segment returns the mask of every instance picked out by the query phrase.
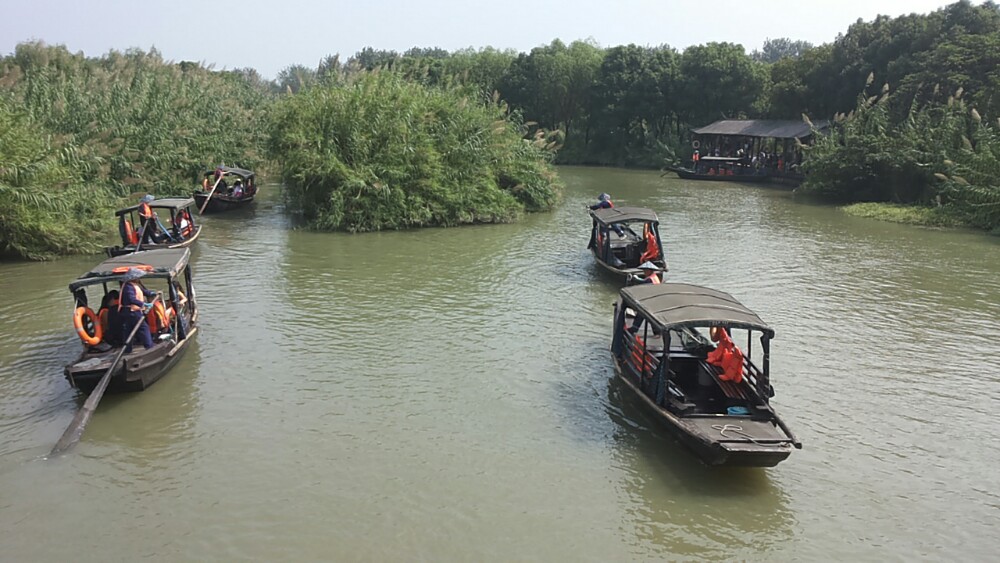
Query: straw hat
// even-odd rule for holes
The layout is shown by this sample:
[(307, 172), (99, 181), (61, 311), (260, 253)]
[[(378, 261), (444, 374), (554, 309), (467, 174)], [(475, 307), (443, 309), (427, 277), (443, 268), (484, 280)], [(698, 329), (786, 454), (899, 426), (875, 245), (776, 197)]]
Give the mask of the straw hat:
[(134, 267), (130, 267), (124, 274), (122, 277), (122, 281), (125, 282), (133, 281), (140, 278), (145, 276), (146, 272), (140, 269)]
[(656, 265), (650, 261), (647, 261), (638, 266), (639, 269), (646, 270), (659, 270), (660, 268)]

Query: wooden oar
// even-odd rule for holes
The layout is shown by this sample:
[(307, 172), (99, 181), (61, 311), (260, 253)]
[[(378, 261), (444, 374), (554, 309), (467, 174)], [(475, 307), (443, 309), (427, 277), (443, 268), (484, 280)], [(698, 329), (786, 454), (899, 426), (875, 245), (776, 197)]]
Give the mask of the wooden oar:
[[(126, 339), (124, 344), (107, 371), (93, 390), (85, 402), (50, 453), (49, 457), (60, 455), (75, 446), (79, 441), (85, 428), (98, 404), (104, 394), (113, 372), (117, 366), (132, 339), (145, 319), (141, 318), (136, 324)], [(160, 298), (159, 294), (149, 303), (153, 306)]]
[(199, 211), (199, 215), (203, 214), (205, 209), (209, 202), (217, 187), (222, 180), (225, 174), (223, 172), (213, 186), (210, 192), (203, 205)]

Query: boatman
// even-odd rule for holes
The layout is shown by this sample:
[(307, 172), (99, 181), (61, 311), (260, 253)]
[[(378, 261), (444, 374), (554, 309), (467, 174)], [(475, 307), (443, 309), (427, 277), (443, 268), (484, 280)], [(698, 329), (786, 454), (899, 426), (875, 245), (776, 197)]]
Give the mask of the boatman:
[(614, 206), (608, 193), (601, 193), (596, 204), (588, 206), (590, 210), (602, 209), (609, 208), (613, 208)]
[[(155, 298), (156, 293), (145, 288), (138, 280), (145, 275), (144, 271), (134, 267), (128, 269), (122, 277), (122, 287), (119, 300), (118, 313), (122, 328), (121, 337), (126, 339), (137, 323), (141, 323), (136, 335), (141, 341), (146, 349), (153, 347), (153, 343), (149, 327), (145, 319), (145, 314), (152, 306), (146, 302), (146, 298)], [(132, 353), (132, 341), (124, 343), (126, 347), (125, 353)]]
[[(615, 208), (611, 200), (611, 196), (607, 193), (601, 193), (598, 198), (598, 202), (595, 204), (587, 207), (591, 210)], [(624, 228), (619, 224), (613, 224), (610, 226), (620, 237), (624, 236)]]
[(632, 275), (631, 278), (635, 284), (660, 284), (661, 280), (658, 273), (661, 269), (649, 260), (639, 266), (639, 269), (643, 270), (644, 276), (638, 276)]
[(140, 221), (140, 225), (142, 233), (140, 244), (146, 244), (150, 242), (156, 242), (155, 235), (157, 229), (156, 222), (156, 216), (149, 204), (156, 199), (153, 195), (147, 193), (140, 201), (138, 212)]
[[(645, 284), (652, 284), (656, 285), (661, 283), (659, 275), (659, 268), (650, 261), (646, 261), (638, 267), (645, 272), (645, 277), (636, 276), (630, 274), (629, 279), (634, 285)], [(633, 333), (637, 333), (642, 323), (642, 317), (637, 315), (628, 330)]]
[(696, 173), (699, 172), (699, 167), (700, 155), (699, 150), (695, 149), (693, 153), (692, 158), (693, 164), (693, 168)]

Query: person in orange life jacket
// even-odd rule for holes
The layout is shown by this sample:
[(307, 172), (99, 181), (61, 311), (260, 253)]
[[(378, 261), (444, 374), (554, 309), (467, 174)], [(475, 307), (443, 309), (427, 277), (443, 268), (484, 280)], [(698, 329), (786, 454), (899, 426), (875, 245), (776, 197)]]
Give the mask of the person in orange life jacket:
[[(629, 279), (637, 285), (642, 284), (660, 284), (661, 282), (658, 272), (660, 268), (648, 260), (638, 267), (645, 272), (645, 277), (630, 275)], [(632, 324), (628, 330), (633, 333), (636, 333), (640, 327), (643, 319), (637, 315)]]
[[(611, 200), (611, 196), (607, 193), (601, 193), (598, 198), (598, 202), (595, 204), (587, 207), (591, 210), (614, 208), (614, 206)], [(621, 225), (618, 224), (614, 224), (610, 226), (620, 237), (624, 235), (624, 231)]]
[(121, 329), (122, 323), (119, 314), (118, 302), (120, 298), (120, 292), (117, 290), (111, 290), (104, 296), (101, 306), (101, 310), (107, 309), (107, 331), (103, 339), (109, 344), (113, 346), (120, 345), (122, 340), (125, 335), (121, 335)]
[[(136, 268), (129, 268), (123, 276), (118, 310), (118, 314), (121, 324), (121, 337), (126, 338), (131, 332), (137, 323), (142, 323), (136, 334), (146, 349), (152, 348), (153, 343), (149, 328), (145, 319), (145, 314), (151, 306), (145, 299), (155, 297), (156, 293), (145, 288), (138, 280), (145, 275), (145, 272)], [(126, 353), (132, 352), (132, 342), (125, 342)]]
[(140, 201), (138, 211), (142, 233), (141, 240), (141, 244), (146, 244), (150, 242), (159, 242), (159, 237), (156, 236), (157, 227), (156, 220), (156, 215), (152, 210), (149, 204), (156, 198), (150, 194), (146, 194)]
[(699, 170), (700, 156), (699, 150), (695, 149), (693, 153), (692, 158), (694, 170), (697, 173)]
[(191, 229), (191, 218), (189, 213), (186, 209), (177, 213), (175, 220), (175, 226), (174, 230), (178, 240), (183, 240), (187, 238)]

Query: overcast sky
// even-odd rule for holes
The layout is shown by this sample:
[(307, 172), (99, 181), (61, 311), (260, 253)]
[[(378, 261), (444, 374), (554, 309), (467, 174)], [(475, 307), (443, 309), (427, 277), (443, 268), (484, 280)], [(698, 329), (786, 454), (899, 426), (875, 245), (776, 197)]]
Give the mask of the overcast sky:
[(668, 44), (678, 49), (715, 40), (742, 44), (748, 52), (760, 48), (766, 38), (788, 37), (818, 44), (832, 41), (858, 19), (870, 20), (879, 14), (927, 13), (952, 2), (933, 0), (504, 0), (490, 2), (469, 0), (359, 0), (351, 2), (313, 0), (0, 0), (0, 54), (10, 54), (18, 43), (36, 39), (96, 57), (112, 49), (156, 47), (166, 59), (200, 61), (221, 68), (252, 67), (269, 79), (287, 65), (298, 63), (313, 67), (327, 54), (341, 54), (342, 60), (366, 46), (402, 51), (414, 46), (454, 49), (489, 46), (527, 51), (558, 38), (566, 42), (591, 38), (604, 47), (627, 44), (652, 45)]

